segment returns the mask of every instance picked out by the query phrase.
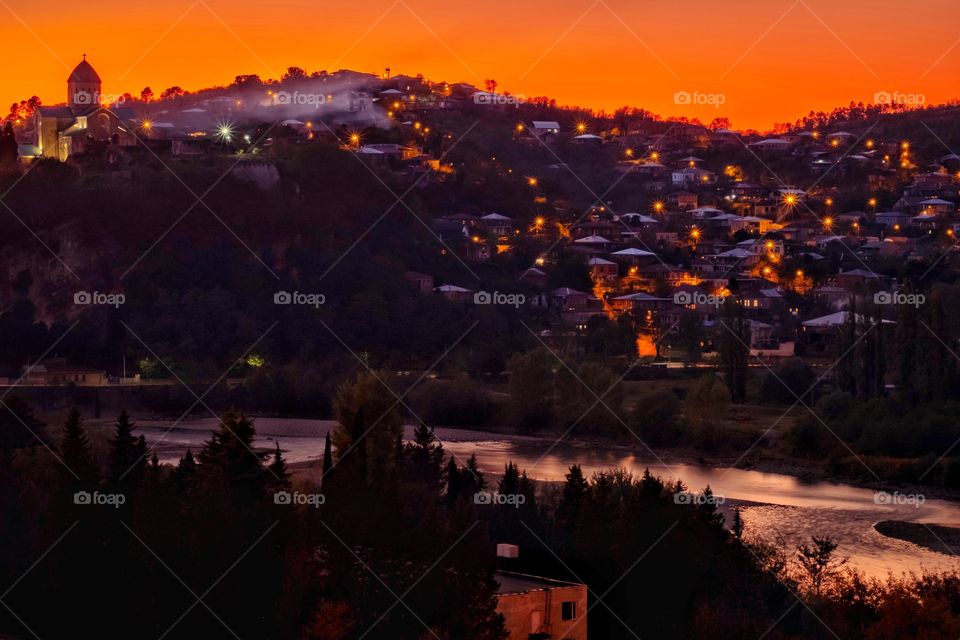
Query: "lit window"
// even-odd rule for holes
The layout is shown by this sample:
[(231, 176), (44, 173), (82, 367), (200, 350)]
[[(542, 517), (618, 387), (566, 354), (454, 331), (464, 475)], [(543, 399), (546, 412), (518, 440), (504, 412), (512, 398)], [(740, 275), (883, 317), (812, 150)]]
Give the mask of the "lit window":
[(564, 601), (561, 605), (561, 620), (566, 621), (575, 620), (577, 616), (576, 605), (576, 601)]

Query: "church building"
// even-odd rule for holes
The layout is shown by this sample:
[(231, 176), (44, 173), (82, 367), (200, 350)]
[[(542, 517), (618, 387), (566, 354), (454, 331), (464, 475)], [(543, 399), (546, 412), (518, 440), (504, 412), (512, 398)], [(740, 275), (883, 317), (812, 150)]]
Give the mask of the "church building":
[(132, 109), (116, 105), (108, 106), (101, 104), (101, 79), (84, 54), (83, 59), (72, 72), (67, 81), (67, 104), (60, 106), (40, 106), (35, 113), (36, 144), (42, 157), (59, 159), (62, 163), (72, 154), (80, 153), (99, 144), (133, 146), (138, 143), (133, 131), (137, 117)]

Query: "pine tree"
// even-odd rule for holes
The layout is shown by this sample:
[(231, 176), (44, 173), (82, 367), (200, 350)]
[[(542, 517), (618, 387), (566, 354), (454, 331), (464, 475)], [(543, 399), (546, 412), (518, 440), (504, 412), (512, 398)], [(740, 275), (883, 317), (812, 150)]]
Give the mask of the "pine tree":
[(409, 476), (415, 482), (425, 485), (429, 492), (439, 494), (442, 486), (442, 476), (444, 452), (442, 445), (437, 440), (433, 429), (422, 423), (416, 427), (414, 435), (414, 442), (406, 447), (406, 456), (409, 461)]
[(461, 494), (463, 484), (460, 469), (459, 469), (453, 456), (451, 456), (448, 462), (445, 475), (446, 485), (446, 503), (448, 507), (453, 507), (457, 502)]
[(44, 432), (44, 424), (34, 417), (33, 408), (17, 395), (13, 395), (4, 400), (0, 401), (0, 450), (12, 449), (37, 445), (41, 443)]
[(566, 479), (558, 511), (558, 518), (562, 527), (568, 532), (572, 532), (575, 527), (584, 503), (589, 493), (589, 485), (579, 465), (572, 465), (566, 475)]
[(174, 473), (174, 481), (179, 490), (183, 491), (191, 485), (196, 474), (197, 468), (196, 462), (189, 448), (180, 459)]
[(738, 507), (734, 507), (733, 512), (731, 530), (733, 534), (737, 539), (741, 539), (744, 529), (744, 525), (742, 520), (740, 508)]
[(253, 449), (255, 434), (253, 423), (241, 413), (230, 411), (222, 417), (220, 427), (205, 444), (199, 455), (199, 464), (201, 472), (207, 477), (218, 476), (218, 479), (239, 490), (248, 490), (256, 494), (262, 488), (263, 476), (263, 467), (260, 454), (255, 453)]
[(290, 487), (289, 474), (278, 442), (277, 440), (273, 460), (268, 467), (268, 483), (274, 485), (279, 488), (282, 487)]
[(82, 419), (78, 410), (74, 407), (68, 414), (64, 424), (63, 435), (60, 445), (61, 460), (66, 468), (65, 473), (69, 476), (68, 483), (86, 486), (91, 486), (97, 483), (99, 478), (99, 473), (92, 454), (91, 446), (84, 427)]
[(328, 431), (325, 438), (325, 441), (323, 457), (322, 476), (321, 481), (326, 482), (333, 467), (332, 442), (330, 432)]
[(480, 469), (475, 454), (471, 454), (465, 466), (460, 472), (461, 494), (467, 497), (468, 500), (472, 500), (475, 493), (482, 491), (486, 488), (487, 484), (483, 473)]
[(117, 419), (114, 437), (109, 441), (110, 447), (107, 470), (107, 481), (114, 486), (136, 486), (142, 480), (147, 461), (146, 456), (146, 443), (142, 436), (138, 437), (133, 437), (134, 424), (130, 420), (127, 412), (123, 409)]

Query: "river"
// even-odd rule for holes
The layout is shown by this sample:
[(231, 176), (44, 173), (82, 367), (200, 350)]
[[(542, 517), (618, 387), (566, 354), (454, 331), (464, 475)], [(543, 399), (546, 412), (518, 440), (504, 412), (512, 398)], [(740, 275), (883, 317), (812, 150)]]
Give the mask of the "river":
[[(927, 498), (923, 503), (877, 504), (873, 490), (828, 482), (806, 481), (784, 474), (686, 464), (664, 464), (652, 456), (642, 457), (623, 448), (588, 445), (554, 444), (551, 439), (508, 435), (439, 427), (436, 432), (445, 449), (463, 463), (472, 454), (476, 454), (481, 469), (489, 476), (499, 475), (507, 461), (513, 461), (534, 480), (561, 481), (571, 464), (580, 464), (586, 474), (621, 466), (639, 475), (646, 467), (665, 480), (681, 479), (693, 491), (710, 485), (714, 494), (726, 500), (728, 505), (742, 503), (746, 532), (793, 547), (815, 535), (827, 535), (839, 544), (838, 553), (849, 559), (849, 564), (870, 576), (878, 577), (910, 571), (960, 569), (960, 557), (933, 552), (911, 543), (882, 536), (872, 528), (877, 521), (892, 520), (960, 527), (960, 503)], [(265, 418), (256, 419), (256, 449), (272, 450), (278, 440), (288, 464), (321, 461), (325, 435), (333, 425), (332, 421)], [(174, 463), (188, 448), (196, 452), (217, 426), (216, 419), (184, 421), (171, 429), (171, 422), (140, 420), (137, 425), (162, 462)], [(107, 421), (98, 421), (90, 426), (109, 429)]]

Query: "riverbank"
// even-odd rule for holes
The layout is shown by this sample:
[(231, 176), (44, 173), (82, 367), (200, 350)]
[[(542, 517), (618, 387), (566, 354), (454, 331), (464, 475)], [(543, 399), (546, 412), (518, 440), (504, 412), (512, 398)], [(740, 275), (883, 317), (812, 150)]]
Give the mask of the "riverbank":
[[(706, 453), (699, 449), (678, 446), (657, 448), (652, 451), (637, 439), (627, 436), (616, 438), (605, 437), (565, 436), (561, 434), (523, 434), (504, 428), (494, 427), (482, 430), (453, 427), (435, 427), (437, 438), (442, 443), (489, 443), (493, 448), (499, 443), (510, 443), (546, 452), (555, 446), (586, 453), (598, 449), (619, 452), (626, 456), (632, 456), (640, 463), (648, 462), (651, 466), (694, 465), (713, 468), (730, 468), (791, 476), (803, 482), (827, 482), (876, 491), (907, 493), (960, 502), (960, 490), (948, 489), (893, 480), (885, 481), (871, 478), (867, 466), (853, 459), (852, 465), (864, 473), (856, 476), (836, 473), (827, 459), (811, 460), (784, 455), (775, 445), (777, 436), (761, 432), (759, 436), (754, 435), (766, 422), (768, 415), (755, 413), (748, 419), (739, 411), (731, 420), (737, 423), (721, 430), (722, 435), (738, 427), (739, 435), (735, 446), (726, 441), (717, 445), (718, 452)], [(279, 442), (282, 449), (300, 439), (321, 439), (320, 445), (309, 456), (310, 460), (289, 460), (289, 467), (298, 479), (319, 481), (322, 451), (322, 440), (336, 424), (335, 420), (286, 418), (262, 416), (254, 418), (258, 437), (272, 443)], [(175, 432), (209, 433), (218, 427), (218, 420), (210, 418), (184, 420), (176, 426)], [(141, 426), (163, 432), (174, 425), (173, 421), (138, 415), (135, 420)], [(104, 419), (87, 421), (89, 426), (95, 425), (109, 433), (114, 421)], [(406, 437), (412, 440), (414, 425), (406, 425)], [(499, 470), (486, 469), (492, 475), (499, 476)], [(175, 440), (176, 433), (171, 433), (164, 439)]]
[(914, 523), (899, 521), (881, 521), (874, 525), (875, 530), (885, 536), (909, 542), (934, 552), (954, 556), (960, 555), (960, 528), (944, 526), (934, 524)]

